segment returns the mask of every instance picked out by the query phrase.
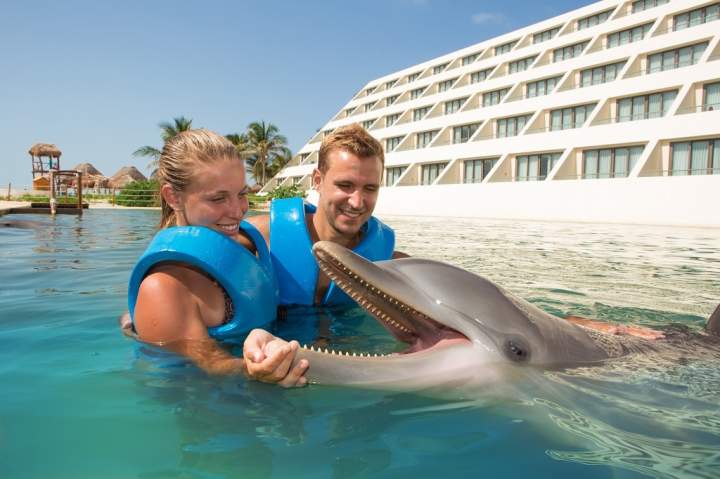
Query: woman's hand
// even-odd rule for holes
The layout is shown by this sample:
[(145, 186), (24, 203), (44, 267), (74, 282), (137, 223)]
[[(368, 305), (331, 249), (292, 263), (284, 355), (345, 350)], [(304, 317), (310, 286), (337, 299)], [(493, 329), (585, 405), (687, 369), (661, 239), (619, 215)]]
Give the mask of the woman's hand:
[(295, 367), (291, 367), (295, 355), (299, 347), (298, 341), (288, 342), (276, 337), (270, 333), (261, 329), (255, 329), (250, 332), (243, 345), (243, 355), (248, 376), (253, 379), (268, 383), (276, 383), (284, 387), (302, 387), (308, 382), (304, 375), (309, 365), (306, 360), (300, 360)]

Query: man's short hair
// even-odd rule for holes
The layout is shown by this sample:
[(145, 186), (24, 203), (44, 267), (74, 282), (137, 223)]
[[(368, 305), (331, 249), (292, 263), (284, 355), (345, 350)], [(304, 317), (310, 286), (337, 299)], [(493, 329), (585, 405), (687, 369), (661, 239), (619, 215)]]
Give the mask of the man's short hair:
[(323, 139), (319, 152), (318, 165), (318, 169), (324, 174), (329, 169), (328, 156), (333, 150), (343, 150), (362, 158), (377, 157), (384, 168), (384, 151), (380, 142), (367, 132), (361, 125), (355, 123), (340, 127), (335, 130), (329, 135)]

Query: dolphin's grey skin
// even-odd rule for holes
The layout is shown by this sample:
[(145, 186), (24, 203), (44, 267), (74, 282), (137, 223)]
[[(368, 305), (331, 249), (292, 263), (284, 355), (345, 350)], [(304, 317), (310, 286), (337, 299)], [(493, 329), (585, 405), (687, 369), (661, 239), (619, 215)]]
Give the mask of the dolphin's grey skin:
[[(632, 352), (657, 351), (660, 343), (632, 337), (615, 337), (587, 329), (551, 315), (504, 290), (490, 281), (460, 268), (437, 261), (409, 258), (372, 263), (340, 245), (323, 241), (315, 244), (313, 250), (321, 269), (360, 305), (378, 320), (399, 340), (410, 345), (407, 353), (373, 357), (301, 348), (294, 361), (305, 358), (311, 363), (306, 377), (313, 383), (407, 390), (463, 384), (500, 387), (514, 376), (526, 375), (533, 370), (588, 365)], [(720, 319), (709, 322), (709, 332), (718, 333)], [(720, 306), (713, 316), (720, 316)]]
[(42, 223), (33, 221), (25, 220), (0, 219), (0, 228), (10, 228), (29, 229), (38, 230), (43, 228), (46, 226)]

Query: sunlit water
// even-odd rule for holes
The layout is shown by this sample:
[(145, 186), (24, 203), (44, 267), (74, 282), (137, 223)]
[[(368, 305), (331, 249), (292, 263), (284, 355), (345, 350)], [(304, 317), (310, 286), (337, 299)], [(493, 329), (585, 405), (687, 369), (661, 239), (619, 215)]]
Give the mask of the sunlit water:
[[(125, 307), (128, 272), (152, 235), (157, 212), (92, 210), (82, 217), (21, 217), (47, 223), (41, 231), (0, 229), (0, 478), (371, 477), (717, 477), (720, 466), (720, 362), (717, 351), (687, 347), (668, 358), (641, 358), (596, 368), (541, 374), (523, 394), (500, 402), (462, 395), (441, 399), (406, 393), (390, 393), (315, 386), (292, 391), (237, 379), (212, 379), (190, 366), (151, 359), (117, 331), (116, 318)], [(449, 261), (489, 277), (550, 312), (560, 315), (574, 314), (659, 327), (678, 322), (698, 331), (720, 298), (720, 230), (632, 226), (392, 217), (384, 219), (397, 230), (398, 248), (413, 255)], [(374, 351), (391, 351), (399, 348), (374, 321), (358, 310), (342, 314), (293, 315), (275, 331), (285, 337)]]

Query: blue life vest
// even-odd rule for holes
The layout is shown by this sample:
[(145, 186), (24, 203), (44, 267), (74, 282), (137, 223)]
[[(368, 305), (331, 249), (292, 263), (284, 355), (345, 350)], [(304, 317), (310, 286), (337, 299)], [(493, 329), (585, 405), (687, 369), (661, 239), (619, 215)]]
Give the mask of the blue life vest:
[[(313, 305), (319, 270), (317, 263), (312, 253), (312, 241), (306, 225), (305, 213), (314, 213), (316, 208), (299, 198), (273, 200), (270, 209), (270, 250), (273, 264), (278, 280), (280, 305)], [(370, 261), (388, 260), (393, 256), (395, 238), (394, 231), (375, 217), (371, 217), (361, 230), (362, 234), (361, 243), (352, 250)], [(338, 305), (353, 304), (352, 300), (332, 282), (322, 301), (322, 305)]]
[(222, 286), (232, 301), (234, 312), (233, 318), (225, 324), (207, 329), (211, 337), (220, 339), (249, 332), (253, 328), (260, 327), (274, 320), (276, 316), (278, 300), (278, 288), (266, 242), (260, 232), (252, 225), (244, 221), (239, 226), (253, 241), (258, 253), (257, 257), (236, 241), (209, 228), (198, 226), (171, 227), (159, 231), (133, 269), (129, 283), (128, 302), (130, 316), (133, 318), (140, 284), (154, 266), (167, 262), (184, 263), (199, 268)]

